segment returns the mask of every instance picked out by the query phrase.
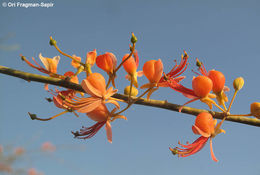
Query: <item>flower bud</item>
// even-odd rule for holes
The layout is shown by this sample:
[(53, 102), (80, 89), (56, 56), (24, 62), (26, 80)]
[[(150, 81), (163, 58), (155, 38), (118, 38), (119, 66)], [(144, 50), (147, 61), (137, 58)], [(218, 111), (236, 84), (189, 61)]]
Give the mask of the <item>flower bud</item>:
[(52, 46), (57, 44), (56, 40), (54, 40), (51, 36), (50, 39), (49, 44)]
[[(131, 96), (132, 96), (136, 97), (138, 94), (138, 89), (136, 89), (136, 88), (132, 86)], [(127, 86), (124, 90), (124, 94), (127, 95), (131, 94), (130, 93), (130, 86)]]
[(260, 103), (259, 102), (255, 102), (251, 104), (250, 107), (250, 111), (252, 115), (253, 116), (259, 119), (260, 119)]
[(133, 32), (132, 34), (131, 41), (133, 44), (137, 42), (137, 39), (135, 35), (134, 34)]
[(244, 79), (241, 77), (236, 78), (233, 82), (233, 86), (236, 91), (240, 90), (240, 88), (241, 90), (244, 84)]

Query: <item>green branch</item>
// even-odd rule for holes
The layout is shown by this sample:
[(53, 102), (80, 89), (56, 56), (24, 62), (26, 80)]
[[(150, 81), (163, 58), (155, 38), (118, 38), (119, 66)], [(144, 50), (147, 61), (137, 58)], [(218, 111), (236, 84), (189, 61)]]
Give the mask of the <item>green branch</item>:
[[(56, 78), (49, 77), (30, 73), (25, 72), (17, 70), (2, 66), (0, 66), (0, 73), (20, 78), (25, 80), (29, 82), (33, 81), (55, 85), (79, 91), (84, 92), (84, 91), (80, 85)], [(166, 101), (147, 99), (141, 98), (134, 103), (136, 104), (143, 105), (153, 107), (161, 108), (169, 110), (178, 112), (181, 105), (170, 103)], [(240, 116), (227, 116), (226, 120), (239, 123), (260, 127), (260, 120), (258, 119)], [(188, 107), (184, 106), (182, 110), (182, 113), (190, 114), (195, 116), (202, 112), (206, 111), (211, 113), (215, 119), (223, 119), (224, 115), (223, 113), (212, 111), (210, 111)], [(128, 101), (128, 95), (116, 94), (112, 97), (123, 100)]]

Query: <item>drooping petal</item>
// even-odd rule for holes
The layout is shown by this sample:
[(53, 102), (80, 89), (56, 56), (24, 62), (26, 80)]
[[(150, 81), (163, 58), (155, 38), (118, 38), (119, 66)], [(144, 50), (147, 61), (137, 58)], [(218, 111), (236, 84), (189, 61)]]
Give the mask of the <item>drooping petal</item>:
[(108, 142), (112, 143), (112, 130), (111, 125), (109, 121), (106, 121), (106, 126), (105, 126), (107, 137)]
[(213, 149), (212, 142), (212, 138), (210, 138), (210, 149), (212, 160), (214, 160), (215, 162), (219, 162), (218, 161), (214, 154)]

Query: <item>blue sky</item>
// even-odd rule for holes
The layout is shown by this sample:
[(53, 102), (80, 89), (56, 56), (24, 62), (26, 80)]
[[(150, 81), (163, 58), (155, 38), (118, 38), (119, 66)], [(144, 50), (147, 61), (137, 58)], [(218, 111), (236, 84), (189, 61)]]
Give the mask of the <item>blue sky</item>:
[[(98, 55), (107, 52), (113, 52), (119, 60), (128, 52), (129, 39), (133, 31), (138, 38), (137, 48), (140, 58), (140, 69), (145, 61), (159, 58), (163, 61), (165, 72), (169, 71), (173, 65), (173, 59), (179, 60), (184, 49), (188, 52), (190, 65), (185, 73), (187, 77), (183, 82), (186, 86), (191, 87), (191, 79), (195, 74), (190, 71), (195, 68), (195, 60), (196, 56), (203, 62), (208, 70), (215, 69), (224, 73), (226, 77), (226, 85), (232, 89), (232, 83), (235, 78), (241, 76), (245, 78), (245, 86), (239, 93), (231, 111), (233, 113), (249, 113), (250, 102), (260, 101), (259, 87), (260, 61), (259, 57), (260, 23), (260, 2), (256, 0), (198, 1), (187, 0), (181, 1), (172, 1), (168, 0), (156, 1), (135, 0), (129, 1), (109, 0), (85, 1), (39, 1), (43, 2), (54, 2), (54, 8), (16, 8), (0, 7), (1, 38), (12, 35), (9, 39), (2, 41), (1, 45), (8, 46), (16, 46), (12, 52), (2, 46), (0, 52), (0, 65), (6, 66), (33, 73), (40, 73), (29, 67), (20, 60), (19, 54), (37, 59), (40, 52), (47, 57), (53, 57), (59, 54), (53, 47), (49, 46), (49, 36), (53, 36), (57, 41), (61, 49), (70, 54), (75, 54), (84, 58), (87, 52), (97, 48)], [(216, 157), (220, 160), (217, 164), (211, 160), (209, 145), (196, 155), (186, 158), (179, 158), (174, 156), (169, 152), (168, 147), (177, 145), (178, 141), (184, 142), (196, 140), (196, 136), (192, 133), (191, 128), (195, 117), (170, 111), (134, 105), (124, 114), (128, 117), (128, 121), (119, 120), (112, 123), (113, 135), (113, 144), (107, 143), (104, 128), (93, 138), (89, 140), (75, 140), (70, 132), (77, 130), (83, 125), (88, 127), (94, 123), (83, 114), (78, 118), (70, 114), (48, 122), (33, 121), (27, 116), (27, 112), (37, 113), (40, 117), (48, 117), (61, 112), (43, 98), (52, 96), (44, 90), (43, 84), (33, 82), (29, 83), (22, 80), (1, 74), (0, 109), (0, 144), (14, 143), (14, 145), (32, 148), (38, 147), (43, 141), (50, 141), (62, 148), (54, 154), (62, 161), (46, 157), (35, 157), (36, 161), (23, 165), (28, 167), (32, 166), (47, 174), (61, 174), (68, 175), (73, 173), (80, 174), (95, 175), (104, 174), (108, 175), (179, 174), (199, 174), (203, 175), (232, 174), (241, 175), (247, 173), (253, 175), (260, 175), (260, 169), (259, 159), (260, 153), (259, 128), (225, 121), (223, 127), (227, 132), (216, 137), (213, 141), (213, 145)], [(181, 104), (185, 103), (188, 99), (169, 89), (162, 89), (152, 95), (153, 99), (167, 100), (171, 102)], [(58, 70), (62, 74), (70, 69), (70, 59), (62, 56)], [(118, 75), (122, 76), (116, 80), (120, 93), (128, 83), (124, 78), (125, 71), (120, 69)], [(207, 108), (196, 101), (189, 106), (200, 108)], [(144, 77), (139, 80), (140, 85), (148, 81)], [(231, 99), (233, 90), (227, 94)], [(94, 71), (102, 72), (95, 66)], [(69, 145), (69, 149), (61, 147), (65, 145)], [(9, 1), (1, 0), (1, 4)], [(33, 136), (39, 138), (32, 141)], [(81, 146), (86, 148), (80, 151)]]

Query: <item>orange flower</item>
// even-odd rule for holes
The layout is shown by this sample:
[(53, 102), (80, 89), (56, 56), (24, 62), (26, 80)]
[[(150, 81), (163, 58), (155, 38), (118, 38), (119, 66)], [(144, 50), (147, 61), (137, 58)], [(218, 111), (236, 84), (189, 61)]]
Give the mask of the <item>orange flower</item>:
[(112, 142), (112, 131), (110, 122), (114, 121), (114, 120), (119, 118), (127, 120), (126, 119), (126, 117), (121, 115), (114, 116), (112, 120), (111, 118), (112, 116), (116, 109), (116, 108), (110, 113), (107, 108), (105, 104), (101, 104), (93, 110), (85, 114), (91, 119), (95, 121), (97, 121), (97, 123), (90, 127), (82, 127), (78, 133), (78, 131), (74, 132), (72, 132), (76, 138), (83, 139), (88, 139), (92, 137), (106, 124), (105, 129), (106, 129), (107, 139), (111, 144)]
[[(219, 71), (213, 70), (209, 70), (211, 71), (207, 72), (202, 62), (200, 62), (197, 58), (197, 66), (199, 67), (198, 69), (199, 71), (202, 75), (207, 76), (212, 80), (213, 84), (213, 85), (212, 89), (213, 93), (217, 95), (217, 100), (219, 104), (224, 106), (224, 103), (228, 101), (228, 99), (225, 93), (225, 91), (229, 91), (229, 88), (225, 86), (225, 77), (223, 73)], [(200, 74), (198, 73), (194, 72), (198, 75)]]
[(93, 66), (95, 64), (97, 55), (96, 49), (94, 49), (94, 50), (87, 53), (86, 60), (86, 64), (90, 64), (88, 65)]
[(208, 105), (211, 110), (212, 108), (212, 104), (216, 102), (209, 98), (215, 98), (215, 95), (209, 93), (212, 90), (213, 84), (211, 80), (211, 79), (206, 76), (199, 76), (192, 79), (192, 89), (187, 88), (177, 82), (172, 80), (168, 80), (167, 82), (169, 87), (176, 91), (181, 93), (188, 98), (189, 98), (193, 99), (189, 101), (180, 107), (179, 112), (181, 112), (182, 108), (186, 105), (197, 100), (200, 100)]
[(32, 58), (33, 60), (37, 66), (34, 65), (30, 62), (23, 56), (22, 55), (22, 60), (24, 61), (30, 66), (46, 74), (48, 74), (52, 77), (57, 77), (55, 78), (59, 77), (56, 75), (57, 71), (57, 66), (59, 62), (60, 58), (59, 56), (56, 56), (51, 59), (52, 58), (43, 57), (40, 52), (39, 56), (40, 60), (41, 60), (45, 67), (46, 68), (44, 68), (37, 63), (33, 57)]
[(217, 94), (218, 93), (219, 93), (224, 89), (225, 83), (225, 75), (224, 77), (223, 73), (220, 72), (215, 70), (210, 70), (208, 74), (208, 77), (212, 80), (213, 84), (213, 86), (212, 91)]
[[(59, 56), (56, 56), (51, 59), (52, 58), (43, 57), (40, 52), (39, 56), (40, 60), (41, 60), (45, 67), (46, 68), (44, 68), (37, 63), (33, 57), (32, 58), (36, 65), (36, 66), (34, 65), (30, 62), (23, 56), (22, 55), (22, 60), (26, 62), (30, 67), (34, 68), (43, 73), (47, 74), (51, 77), (60, 78), (62, 78), (62, 76), (57, 74), (57, 66), (59, 62), (60, 58)], [(48, 90), (48, 84), (45, 84), (45, 90)]]
[[(73, 55), (73, 56), (77, 61), (73, 60), (71, 61), (71, 64), (74, 68), (79, 68), (80, 67), (80, 63), (79, 62), (81, 62), (81, 57), (78, 57), (79, 56)], [(78, 62), (77, 62), (78, 61)]]
[(142, 85), (141, 88), (142, 89), (146, 88), (150, 88), (150, 90), (147, 95), (147, 99), (149, 99), (151, 94), (159, 88), (158, 84), (157, 84), (161, 78), (163, 71), (163, 64), (159, 58), (158, 61), (154, 60), (147, 61), (143, 66), (143, 72), (144, 74), (150, 82), (150, 83)]
[(192, 82), (192, 87), (194, 92), (197, 96), (201, 98), (205, 97), (209, 94), (212, 89), (213, 85), (212, 80), (205, 76), (199, 76), (195, 78), (194, 78)]
[(109, 52), (106, 52), (105, 54), (97, 56), (96, 58), (96, 62), (97, 66), (106, 72), (108, 73), (106, 74), (112, 74), (115, 69), (117, 64), (117, 60), (114, 54)]
[(132, 78), (133, 84), (134, 86), (138, 88), (137, 76), (138, 77), (139, 77), (143, 75), (143, 72), (142, 71), (138, 71), (137, 73), (137, 68), (139, 64), (139, 59), (138, 54), (136, 51), (134, 54), (134, 57), (130, 56), (132, 57), (128, 58), (129, 57), (129, 54), (126, 54), (122, 59), (123, 62), (127, 57), (128, 59), (123, 63), (123, 66), (125, 70), (128, 74), (127, 73), (126, 80), (127, 78), (130, 82)]
[(187, 145), (185, 145), (180, 143), (178, 144), (184, 148), (175, 147), (174, 149), (170, 148), (173, 154), (178, 154), (179, 157), (186, 157), (194, 154), (198, 152), (204, 147), (208, 140), (209, 138), (210, 140), (210, 147), (212, 160), (216, 161), (217, 162), (218, 161), (215, 156), (213, 151), (212, 142), (212, 138), (213, 138), (218, 134), (223, 133), (221, 132), (225, 133), (225, 131), (221, 129), (220, 128), (221, 125), (223, 121), (216, 125), (217, 121), (218, 120), (214, 120), (211, 114), (206, 112), (201, 112), (196, 118), (195, 123), (192, 127), (194, 134), (202, 135), (197, 140), (190, 144), (188, 142)]
[(60, 58), (59, 56), (56, 56), (51, 59), (52, 58), (43, 57), (41, 53), (40, 52), (39, 57), (40, 59), (44, 65), (47, 71), (51, 72), (49, 73), (55, 73), (56, 75), (57, 71), (57, 66), (59, 62)]
[(107, 91), (106, 88), (106, 83), (104, 78), (101, 74), (97, 73), (91, 73), (86, 79), (82, 81), (81, 85), (85, 92), (91, 96), (86, 98), (73, 97), (72, 100), (68, 99), (64, 100), (63, 103), (70, 108), (76, 110), (81, 113), (89, 113), (103, 103), (111, 103), (115, 105), (118, 109), (120, 108), (119, 103), (110, 97), (115, 94), (118, 91), (113, 89), (111, 86)]
[(144, 74), (153, 86), (157, 86), (156, 85), (159, 81), (161, 78), (163, 70), (163, 65), (160, 59), (158, 61), (154, 60), (147, 61), (143, 66), (143, 72)]
[(117, 60), (114, 54), (109, 52), (106, 52), (105, 54), (97, 56), (96, 58), (96, 62), (97, 66), (103, 70), (108, 74), (110, 79), (111, 79), (113, 85), (115, 88), (115, 81), (114, 83), (115, 76), (115, 72), (114, 72), (116, 68), (117, 62)]

